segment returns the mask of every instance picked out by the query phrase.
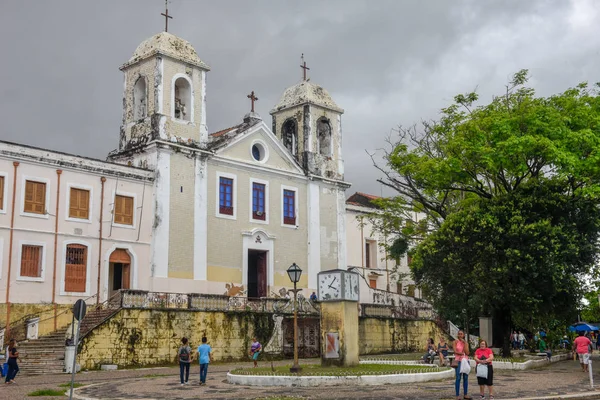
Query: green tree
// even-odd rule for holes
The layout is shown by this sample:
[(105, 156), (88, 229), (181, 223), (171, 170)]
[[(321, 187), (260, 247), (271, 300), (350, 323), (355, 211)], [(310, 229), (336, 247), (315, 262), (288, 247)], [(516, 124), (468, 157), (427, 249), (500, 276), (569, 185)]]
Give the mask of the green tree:
[[(489, 312), (507, 331), (511, 323), (526, 327), (541, 323), (544, 318), (554, 318), (557, 312), (569, 313), (572, 304), (578, 304), (582, 293), (573, 282), (592, 271), (596, 252), (597, 216), (589, 204), (598, 205), (600, 169), (600, 98), (596, 90), (583, 83), (562, 93), (548, 97), (536, 97), (534, 90), (526, 87), (527, 70), (516, 73), (503, 95), (493, 98), (490, 104), (476, 107), (477, 93), (456, 96), (453, 104), (442, 110), (440, 120), (423, 123), (422, 127), (400, 128), (398, 141), (390, 140), (391, 150), (385, 154), (386, 166), (375, 165), (384, 174), (381, 183), (395, 190), (398, 195), (380, 203), (382, 214), (388, 216), (398, 233), (418, 245), (413, 264), (413, 273), (420, 284), (427, 285), (434, 304), (448, 316), (475, 312)], [(416, 212), (425, 216), (409, 229), (404, 221)], [(527, 293), (535, 285), (546, 285), (537, 298)], [(579, 218), (578, 207), (584, 207), (589, 224)], [(492, 291), (487, 284), (477, 282), (489, 279), (495, 287)], [(572, 219), (558, 218), (566, 214)]]
[(600, 322), (600, 305), (598, 297), (600, 294), (600, 290), (592, 290), (594, 291), (589, 291), (584, 294), (584, 299), (586, 300), (586, 304), (582, 307), (581, 312), (581, 317), (584, 321), (594, 323)]

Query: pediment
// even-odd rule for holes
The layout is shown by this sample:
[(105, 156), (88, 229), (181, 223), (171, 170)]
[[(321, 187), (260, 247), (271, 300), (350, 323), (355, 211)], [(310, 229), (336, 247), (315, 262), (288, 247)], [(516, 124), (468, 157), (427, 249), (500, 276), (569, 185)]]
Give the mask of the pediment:
[(299, 173), (304, 174), (304, 172), (296, 160), (280, 142), (278, 138), (272, 133), (264, 123), (260, 123), (244, 132), (241, 132), (226, 145), (216, 151), (216, 155), (223, 158), (248, 164), (293, 173)]

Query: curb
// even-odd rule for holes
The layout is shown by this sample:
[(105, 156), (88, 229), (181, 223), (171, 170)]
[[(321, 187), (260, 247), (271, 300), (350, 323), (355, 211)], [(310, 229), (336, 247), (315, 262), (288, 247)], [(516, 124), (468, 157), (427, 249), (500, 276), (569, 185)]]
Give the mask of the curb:
[(524, 397), (509, 399), (504, 399), (507, 400), (564, 400), (562, 399), (576, 400), (580, 399), (584, 400), (600, 399), (600, 391), (591, 391), (589, 392), (585, 392), (568, 394), (560, 395), (552, 395), (536, 397), (532, 397), (522, 398)]

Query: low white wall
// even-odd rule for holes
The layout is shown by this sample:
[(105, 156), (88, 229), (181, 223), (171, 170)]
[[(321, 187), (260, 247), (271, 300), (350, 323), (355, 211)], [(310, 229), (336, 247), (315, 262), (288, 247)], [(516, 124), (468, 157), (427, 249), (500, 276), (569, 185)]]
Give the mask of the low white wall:
[(455, 373), (453, 369), (423, 373), (390, 374), (386, 375), (342, 376), (344, 377), (330, 376), (272, 376), (250, 375), (235, 375), (228, 372), (227, 377), (229, 383), (250, 386), (285, 386), (289, 387), (293, 386), (302, 387), (351, 385), (377, 385), (407, 383), (424, 382), (452, 378)]

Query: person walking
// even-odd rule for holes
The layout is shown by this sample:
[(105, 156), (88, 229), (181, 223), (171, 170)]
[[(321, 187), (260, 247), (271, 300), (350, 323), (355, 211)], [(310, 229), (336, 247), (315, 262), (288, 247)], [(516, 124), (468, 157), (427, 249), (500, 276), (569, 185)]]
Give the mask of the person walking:
[(262, 346), (258, 341), (256, 337), (253, 337), (253, 342), (251, 346), (250, 352), (250, 356), (253, 360), (254, 366), (255, 369), (257, 366), (257, 362), (259, 355), (262, 350)]
[(491, 349), (487, 347), (487, 342), (481, 339), (479, 348), (476, 350), (475, 355), (476, 367), (477, 373), (482, 368), (487, 369), (487, 377), (480, 377), (478, 373), (477, 380), (480, 388), (480, 392), (481, 400), (485, 400), (485, 388), (487, 385), (489, 394), (489, 399), (493, 400), (493, 370), (492, 361), (494, 357)]
[(16, 345), (16, 339), (10, 339), (8, 349), (8, 357), (7, 361), (8, 365), (8, 371), (5, 380), (5, 384), (11, 384), (15, 383), (14, 379), (19, 371), (17, 360), (19, 355)]
[(512, 336), (511, 334), (510, 342), (511, 340), (513, 350), (515, 350), (517, 349), (518, 341), (518, 335), (516, 331), (513, 331)]
[(462, 362), (469, 362), (468, 356), (469, 354), (469, 347), (468, 343), (465, 339), (465, 333), (460, 329), (457, 335), (457, 339), (453, 343), (453, 349), (455, 356), (455, 360), (458, 361), (458, 365), (455, 371), (455, 391), (457, 400), (460, 400), (460, 382), (462, 376), (463, 384), (463, 399), (472, 399), (468, 394), (468, 375), (460, 372)]
[(448, 356), (448, 352), (449, 348), (447, 343), (445, 342), (445, 338), (442, 336), (439, 341), (437, 348), (438, 355), (440, 359), (440, 366), (444, 366), (446, 360)]
[(589, 350), (591, 345), (591, 341), (586, 337), (584, 336), (584, 332), (580, 331), (577, 338), (573, 342), (573, 349), (578, 355), (579, 361), (583, 371), (588, 373), (589, 357)]
[[(192, 352), (190, 347), (188, 344), (188, 340), (185, 336), (181, 340), (182, 346), (180, 346), (178, 353), (180, 368), (180, 381), (182, 386), (188, 384), (190, 370), (190, 366), (192, 359)], [(184, 377), (184, 371), (185, 373), (185, 380)]]
[(203, 335), (202, 340), (202, 344), (198, 348), (198, 356), (200, 367), (200, 385), (202, 386), (206, 384), (206, 381), (209, 363), (212, 361), (212, 351), (211, 346), (207, 344), (207, 337)]

